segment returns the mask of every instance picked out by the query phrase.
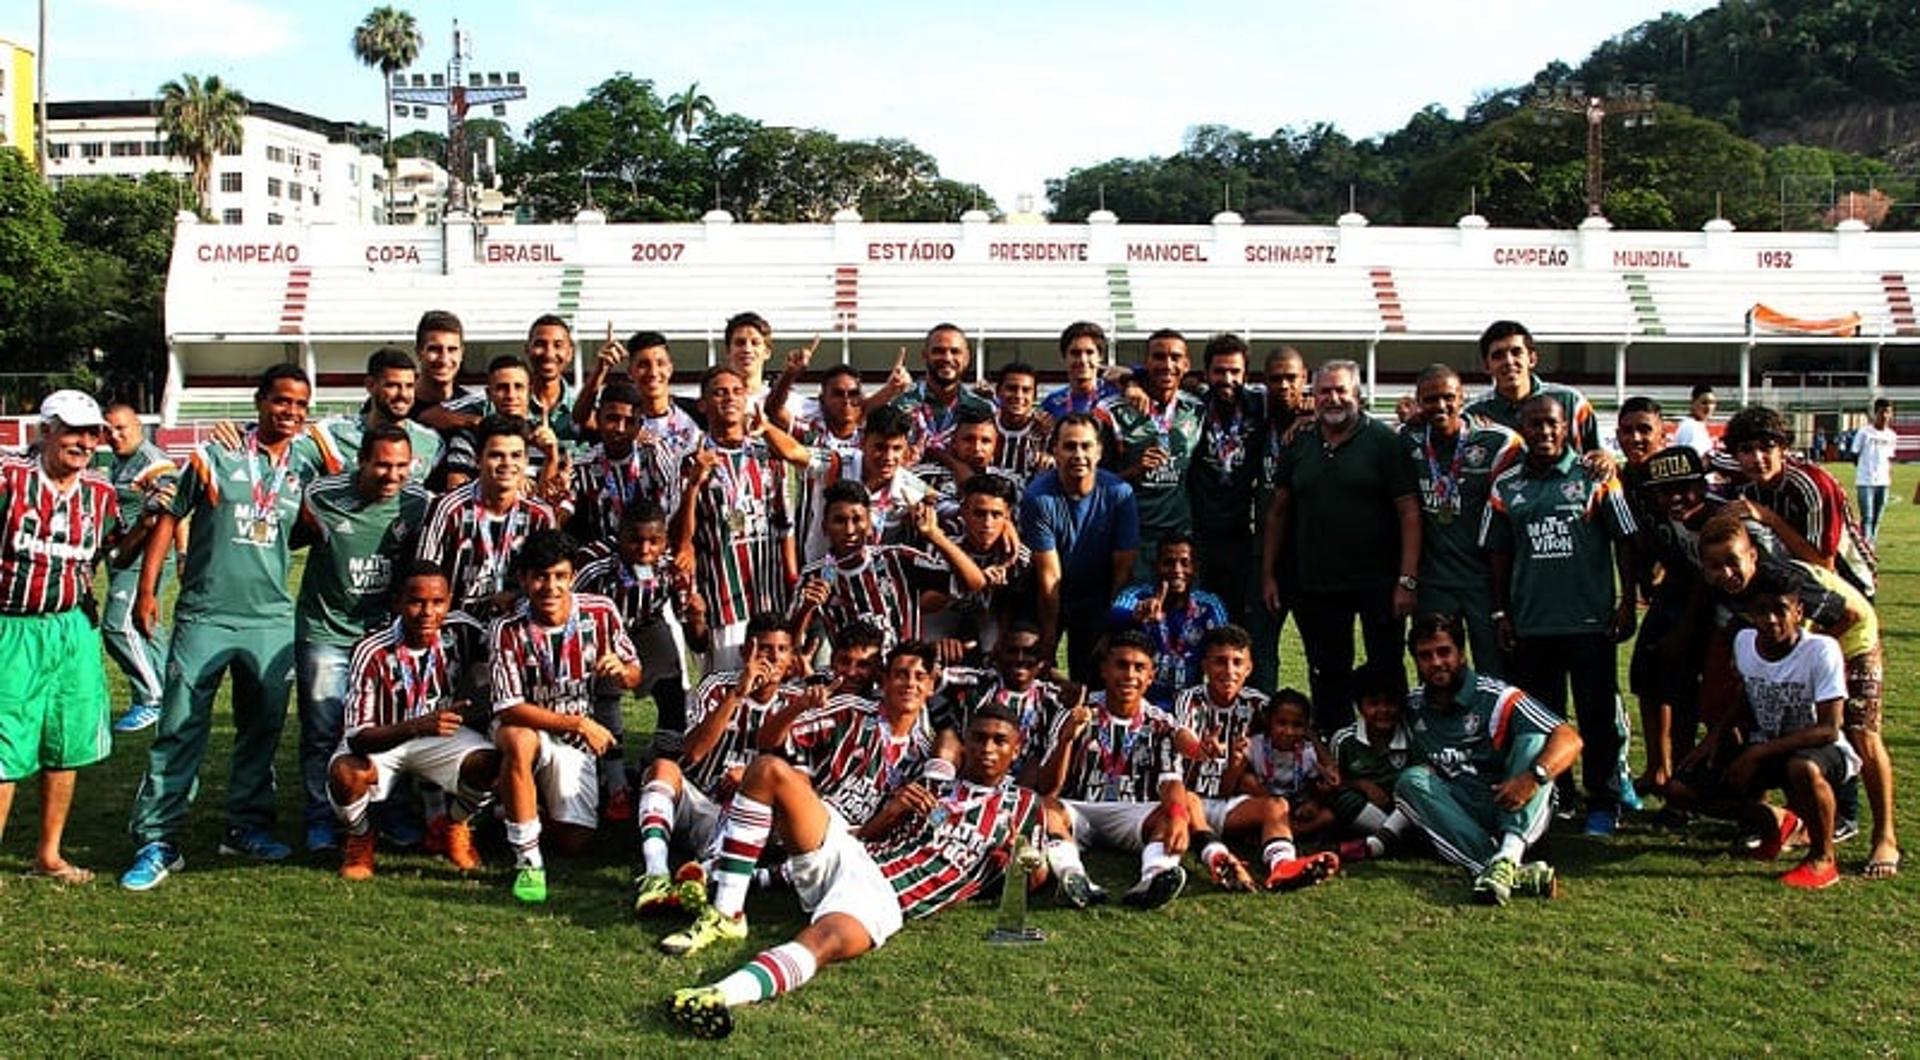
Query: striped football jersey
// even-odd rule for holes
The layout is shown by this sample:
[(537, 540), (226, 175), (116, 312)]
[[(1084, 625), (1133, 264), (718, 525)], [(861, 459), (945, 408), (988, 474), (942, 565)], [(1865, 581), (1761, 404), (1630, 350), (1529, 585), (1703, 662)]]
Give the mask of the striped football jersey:
[[(1144, 701), (1130, 718), (1109, 714), (1102, 691), (1088, 697), (1093, 719), (1069, 744), (1071, 756), (1059, 797), (1079, 801), (1112, 802), (1157, 802), (1161, 783), (1182, 779), (1180, 760), (1174, 748), (1174, 735), (1180, 726), (1171, 714)], [(1071, 716), (1062, 711), (1050, 744), (1056, 748), (1063, 742), (1061, 728)]]
[(631, 631), (665, 619), (675, 619), (685, 608), (685, 595), (677, 590), (671, 571), (665, 566), (655, 567), (627, 563), (621, 557), (616, 546), (605, 541), (584, 547), (576, 556), (575, 591), (605, 596), (612, 600)]
[(51, 614), (70, 610), (91, 596), (95, 558), (119, 533), (120, 510), (114, 487), (98, 472), (82, 471), (64, 493), (47, 481), (41, 461), (37, 458), (0, 460), (0, 588), (0, 613), (15, 615)]
[[(1256, 723), (1267, 707), (1268, 697), (1256, 689), (1244, 686), (1229, 703), (1223, 705), (1215, 702), (1203, 683), (1180, 691), (1175, 701), (1172, 713), (1179, 723), (1203, 739), (1212, 738), (1229, 751), (1241, 737), (1252, 738)], [(1227, 798), (1236, 793), (1225, 791), (1222, 787), (1228, 756), (1223, 756), (1189, 761), (1186, 768), (1186, 786), (1197, 796), (1212, 799)]]
[[(743, 622), (762, 610), (783, 610), (787, 590), (782, 541), (791, 529), (786, 500), (786, 466), (775, 457), (762, 439), (750, 437), (733, 449), (708, 443), (720, 459), (697, 494), (681, 501), (695, 503), (694, 535), (697, 587), (708, 607), (715, 628)], [(693, 467), (691, 454), (685, 468)]]
[(670, 513), (678, 499), (679, 461), (664, 442), (637, 442), (623, 460), (609, 457), (601, 445), (593, 446), (572, 463), (570, 502), (562, 508), (570, 532), (581, 544), (615, 540), (624, 512), (641, 498), (651, 500)]
[[(962, 780), (940, 787), (936, 809), (868, 848), (892, 888), (905, 919), (925, 918), (953, 904), (972, 898), (1003, 875), (1012, 858), (1015, 839), (1024, 833), (1031, 838), (1041, 824), (1040, 797), (1032, 791), (1007, 782), (992, 788)], [(1025, 886), (1025, 881), (1010, 881), (1011, 886)]]
[(490, 617), (492, 595), (511, 587), (510, 568), (512, 556), (532, 532), (556, 526), (553, 510), (544, 502), (522, 495), (504, 515), (485, 511), (481, 483), (476, 480), (435, 498), (428, 509), (416, 548), (417, 557), (438, 563), (448, 574), (456, 607), (482, 618)]
[(435, 643), (421, 650), (406, 647), (402, 625), (398, 620), (365, 635), (355, 647), (351, 659), (345, 707), (344, 737), (366, 730), (399, 724), (414, 718), (452, 708), (470, 683), (463, 676), (482, 655), (484, 631), (472, 617), (456, 610), (445, 616)]
[[(802, 567), (801, 581), (816, 577), (825, 580), (829, 588), (828, 599), (815, 612), (834, 642), (845, 627), (857, 622), (880, 626), (887, 644), (904, 639), (920, 639), (922, 632), (922, 592), (952, 593), (953, 574), (943, 558), (910, 546), (886, 545), (866, 548), (854, 563), (826, 555)], [(796, 595), (790, 610), (797, 614), (805, 603)]]
[(950, 666), (943, 668), (936, 703), (930, 707), (931, 723), (936, 731), (951, 730), (963, 738), (977, 709), (985, 703), (1000, 703), (1018, 717), (1022, 741), (1021, 750), (1007, 775), (1017, 777), (1029, 763), (1045, 761), (1052, 747), (1051, 741), (1058, 718), (1067, 709), (1061, 686), (1051, 681), (1036, 679), (1022, 692), (1009, 689), (999, 674), (991, 669)]
[[(744, 694), (716, 745), (697, 761), (683, 759), (681, 764), (685, 778), (709, 795), (719, 799), (723, 793), (723, 779), (730, 770), (747, 766), (758, 754), (758, 731), (768, 716), (786, 706), (806, 690), (800, 682), (782, 683), (768, 701), (757, 701)], [(728, 695), (743, 677), (740, 671), (725, 671), (707, 675), (695, 691), (687, 707), (687, 732), (691, 733), (723, 706)]]
[(788, 756), (810, 776), (823, 801), (840, 812), (847, 822), (856, 827), (868, 820), (895, 791), (918, 777), (933, 749), (934, 734), (925, 712), (920, 712), (907, 736), (895, 738), (878, 703), (843, 694), (797, 720), (788, 736)]
[[(493, 709), (496, 715), (525, 702), (559, 714), (592, 717), (595, 692), (594, 666), (609, 653), (630, 664), (637, 662), (637, 653), (611, 600), (590, 594), (576, 594), (566, 622), (553, 629), (540, 624), (526, 605), (493, 622), (488, 636), (491, 658)], [(554, 736), (583, 750), (589, 749), (586, 739), (578, 734), (567, 733)]]

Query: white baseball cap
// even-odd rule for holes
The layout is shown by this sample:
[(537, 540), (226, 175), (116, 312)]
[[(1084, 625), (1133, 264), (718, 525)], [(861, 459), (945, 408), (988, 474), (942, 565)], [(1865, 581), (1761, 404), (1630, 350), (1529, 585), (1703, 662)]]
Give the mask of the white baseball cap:
[(63, 425), (73, 428), (102, 427), (104, 423), (102, 412), (97, 402), (90, 396), (78, 390), (64, 389), (51, 393), (41, 404), (40, 417), (43, 422), (58, 419)]

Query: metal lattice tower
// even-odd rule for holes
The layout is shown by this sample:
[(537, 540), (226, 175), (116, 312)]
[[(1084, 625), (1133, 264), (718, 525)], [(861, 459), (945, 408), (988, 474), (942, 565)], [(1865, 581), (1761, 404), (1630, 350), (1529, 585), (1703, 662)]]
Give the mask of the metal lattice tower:
[(469, 209), (467, 181), (476, 175), (466, 142), (465, 123), (471, 107), (490, 106), (494, 116), (505, 116), (507, 103), (528, 98), (518, 71), (469, 71), (465, 68), (472, 57), (471, 33), (460, 29), (456, 18), (453, 30), (453, 49), (444, 75), (394, 74), (393, 97), (398, 113), (424, 119), (428, 106), (446, 109), (448, 147), (449, 205)]

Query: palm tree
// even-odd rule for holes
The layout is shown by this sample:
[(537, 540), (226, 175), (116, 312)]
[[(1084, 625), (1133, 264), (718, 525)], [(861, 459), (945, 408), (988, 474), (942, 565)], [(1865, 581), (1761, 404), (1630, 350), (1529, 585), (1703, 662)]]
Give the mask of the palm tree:
[(223, 83), (216, 74), (202, 79), (189, 73), (163, 85), (158, 128), (163, 137), (168, 155), (188, 161), (201, 214), (208, 217), (214, 157), (238, 150), (242, 141), (242, 119), (250, 106), (243, 95)]
[(356, 58), (364, 65), (378, 69), (382, 73), (386, 120), (386, 141), (383, 152), (387, 174), (388, 219), (391, 219), (391, 189), (394, 176), (395, 158), (392, 145), (392, 91), (393, 75), (417, 59), (425, 42), (413, 16), (408, 12), (389, 6), (374, 8), (353, 32), (351, 45)]
[(683, 92), (671, 96), (667, 102), (665, 114), (670, 126), (679, 128), (684, 141), (689, 141), (694, 130), (702, 120), (713, 116), (717, 109), (711, 97), (699, 91), (699, 84), (697, 80)]

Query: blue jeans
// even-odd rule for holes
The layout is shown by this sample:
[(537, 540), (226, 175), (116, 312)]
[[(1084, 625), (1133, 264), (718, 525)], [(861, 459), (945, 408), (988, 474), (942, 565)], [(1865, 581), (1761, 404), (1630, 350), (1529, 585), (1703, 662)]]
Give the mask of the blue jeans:
[(1864, 535), (1871, 541), (1877, 541), (1877, 531), (1886, 505), (1889, 487), (1885, 486), (1869, 486), (1864, 485), (1856, 487)]
[(304, 639), (296, 645), (298, 715), (300, 724), (299, 757), (303, 796), (303, 818), (307, 824), (332, 824), (335, 818), (327, 792), (328, 764), (342, 741), (344, 722), (344, 700), (348, 690), (352, 649)]

